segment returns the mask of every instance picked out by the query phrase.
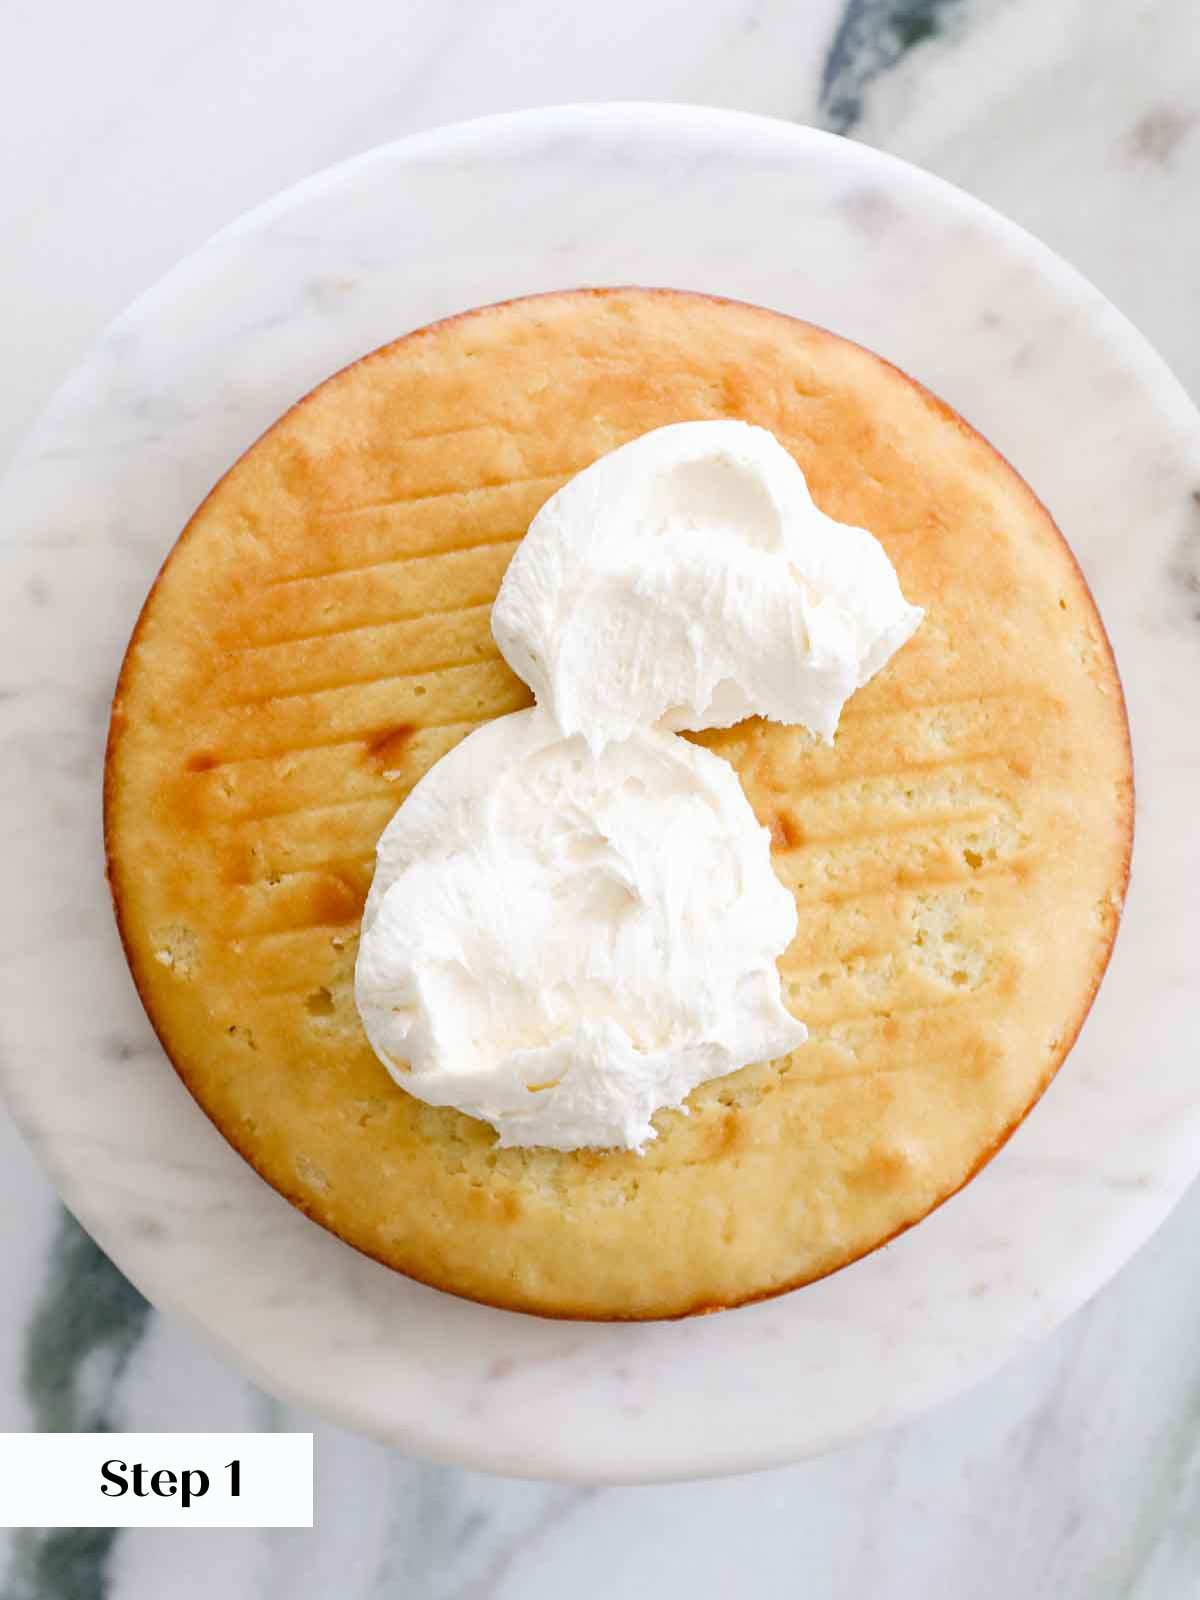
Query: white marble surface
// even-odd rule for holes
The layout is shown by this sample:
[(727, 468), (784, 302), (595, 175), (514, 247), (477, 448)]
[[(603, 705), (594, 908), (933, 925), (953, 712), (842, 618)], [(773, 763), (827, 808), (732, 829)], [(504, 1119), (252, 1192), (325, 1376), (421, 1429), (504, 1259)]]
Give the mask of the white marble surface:
[[(322, 1527), (315, 1536), (215, 1536), (204, 1547), (230, 1592), (539, 1594), (564, 1585), (659, 1593), (672, 1581), (701, 1593), (729, 1593), (734, 1573), (773, 1593), (908, 1595), (944, 1581), (966, 1594), (1186, 1594), (1196, 1569), (1198, 1366), (1188, 1336), (1200, 1299), (1184, 1208), (1116, 1286), (1039, 1351), (957, 1405), (857, 1449), (767, 1478), (690, 1488), (588, 1493), (503, 1483), (403, 1463), (378, 1448), (326, 1431)], [(307, 168), (406, 128), (507, 103), (596, 93), (710, 99), (814, 119), (823, 53), (836, 23), (832, 8), (715, 9), (683, 48), (677, 18), (632, 50), (633, 13), (606, 7), (603, 40), (567, 33), (549, 8), (519, 6), (499, 25), (464, 12), (458, 32), (414, 12), (400, 38), (382, 16), (364, 10), (358, 28), (289, 10), (208, 11), (203, 38), (155, 37), (153, 14), (115, 7), (104, 37), (82, 41), (88, 91), (75, 124), (43, 134), (35, 100), (23, 127), (39, 130), (23, 178), (35, 186), (5, 241), (14, 337), (30, 344), (3, 396), (15, 424), (37, 404), (83, 337), (138, 284), (120, 273), (158, 271), (162, 236), (202, 215), (197, 234), (301, 170), (285, 164), (303, 145)], [(1184, 300), (1200, 251), (1186, 204), (1200, 160), (1188, 116), (1200, 78), (1187, 8), (1017, 4), (907, 8), (942, 15), (946, 30), (886, 66), (862, 94), (861, 133), (971, 186), (1028, 224), (1084, 269), (1147, 330), (1194, 388), (1200, 359)], [(135, 1426), (182, 1426), (200, 1414), (225, 1427), (274, 1413), (161, 1318), (147, 1318), (81, 1243), (48, 1257), (56, 1215), (16, 1142), (4, 1170), (11, 1317), (0, 1329), (6, 1425), (120, 1416)], [(4, 1593), (190, 1593), (177, 1538), (124, 1535), (110, 1546), (24, 1540)], [(17, 1386), (31, 1343), (45, 1355), (49, 1326), (77, 1333)], [(311, 80), (338, 40), (337, 71), (323, 74), (321, 118), (310, 116)], [(37, 79), (27, 63), (7, 103), (18, 112)], [(1181, 545), (1178, 611), (1195, 610)], [(76, 1588), (48, 1570), (75, 1555)], [(237, 187), (274, 155), (256, 194)], [(505, 49), (521, 57), (511, 75), (493, 71)], [(32, 43), (48, 54), (55, 44), (46, 28)], [(68, 1377), (82, 1370), (73, 1412)]]
[[(1200, 751), (1189, 686), (1200, 672), (1200, 647), (1175, 570), (1192, 534), (1200, 417), (1154, 353), (1097, 293), (1035, 241), (958, 191), (860, 143), (736, 112), (625, 105), (492, 117), (384, 147), (270, 202), (193, 255), (111, 326), (33, 431), (0, 490), (10, 622), (2, 655), (11, 695), (3, 713), (8, 801), (25, 859), (0, 918), (0, 1075), (12, 1109), (80, 1219), (158, 1306), (193, 1321), (273, 1392), (421, 1454), (520, 1475), (628, 1482), (746, 1470), (791, 1461), (902, 1420), (982, 1376), (1076, 1308), (1161, 1221), (1200, 1161), (1200, 1114), (1191, 1061), (1177, 1046), (1200, 948), (1200, 907), (1186, 881), (1200, 866), (1185, 781)], [(877, 1254), (797, 1294), (715, 1318), (643, 1327), (560, 1325), (498, 1312), (435, 1294), (355, 1255), (284, 1206), (214, 1134), (169, 1072), (130, 989), (95, 851), (105, 701), (138, 606), (176, 532), (228, 461), (318, 378), (404, 329), (459, 309), (565, 283), (668, 283), (777, 306), (860, 339), (955, 403), (1038, 485), (1083, 564), (1121, 662), (1134, 737), (1142, 829), (1119, 949), (1069, 1066), (1015, 1138), (954, 1202)], [(1042, 688), (1016, 660), (1006, 674), (1012, 694)], [(60, 1004), (64, 965), (87, 1007)], [(746, 255), (743, 239), (769, 235), (772, 251)], [(1134, 1076), (1126, 1064), (1140, 1052), (1154, 1068)]]

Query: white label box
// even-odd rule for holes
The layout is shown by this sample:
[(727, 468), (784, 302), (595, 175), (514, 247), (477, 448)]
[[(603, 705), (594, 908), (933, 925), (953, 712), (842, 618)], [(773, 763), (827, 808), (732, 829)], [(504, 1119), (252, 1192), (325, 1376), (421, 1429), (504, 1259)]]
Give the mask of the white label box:
[(0, 1433), (0, 1527), (226, 1527), (284, 1528), (313, 1526), (313, 1434), (307, 1433)]

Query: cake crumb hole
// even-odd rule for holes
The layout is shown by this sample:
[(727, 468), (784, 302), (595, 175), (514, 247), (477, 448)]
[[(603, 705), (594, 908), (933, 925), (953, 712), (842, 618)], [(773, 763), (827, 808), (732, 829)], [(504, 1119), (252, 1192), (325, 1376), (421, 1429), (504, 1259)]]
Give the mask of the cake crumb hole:
[(194, 974), (198, 952), (198, 941), (194, 931), (183, 925), (171, 925), (159, 931), (155, 938), (155, 959), (179, 977), (189, 980)]
[(321, 987), (309, 994), (306, 999), (305, 1006), (309, 1014), (313, 1016), (331, 1016), (335, 1009), (335, 1004), (329, 988)]

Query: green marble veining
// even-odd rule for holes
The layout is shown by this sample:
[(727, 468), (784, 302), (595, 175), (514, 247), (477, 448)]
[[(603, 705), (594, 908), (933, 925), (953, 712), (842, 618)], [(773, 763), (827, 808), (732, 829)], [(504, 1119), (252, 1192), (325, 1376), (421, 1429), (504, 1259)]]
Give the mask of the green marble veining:
[(16, 1536), (13, 1567), (3, 1590), (4, 1600), (103, 1600), (107, 1590), (107, 1569), (112, 1546), (120, 1530), (105, 1528), (73, 1528), (45, 1530), (23, 1530)]
[(895, 66), (912, 48), (941, 33), (951, 15), (961, 10), (966, 0), (849, 0), (827, 55), (822, 76), (819, 105), (821, 124), (835, 133), (851, 134), (862, 116), (866, 91), (875, 79)]
[[(116, 1426), (116, 1391), (131, 1355), (144, 1336), (151, 1307), (65, 1209), (51, 1251), (47, 1274), (25, 1334), (22, 1386), (31, 1411), (31, 1424), (36, 1431), (105, 1432)], [(100, 1528), (22, 1530), (15, 1535), (12, 1564), (0, 1591), (0, 1600), (104, 1600), (112, 1548), (121, 1530)]]

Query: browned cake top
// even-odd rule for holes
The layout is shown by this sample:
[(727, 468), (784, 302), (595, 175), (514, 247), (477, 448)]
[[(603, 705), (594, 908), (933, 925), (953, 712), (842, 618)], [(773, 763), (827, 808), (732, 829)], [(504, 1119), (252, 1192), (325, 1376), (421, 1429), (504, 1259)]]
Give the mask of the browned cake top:
[[(1049, 516), (1013, 471), (953, 413), (877, 357), (811, 326), (751, 307), (673, 292), (622, 290), (545, 296), (487, 309), (410, 335), (330, 379), (269, 431), (214, 490), (176, 545), (137, 625), (114, 704), (105, 810), (110, 877), (134, 977), (169, 1055), (204, 1109), (271, 1184), (354, 1245), (421, 1279), (483, 1300), (552, 1314), (645, 1317), (729, 1304), (814, 1278), (875, 1247), (961, 1185), (1023, 1116), (1071, 1045), (1109, 956), (1127, 873), (1133, 807), (1129, 750), (1119, 683), (1090, 595)], [(354, 948), (377, 837), (404, 795), (435, 760), (481, 721), (529, 703), (490, 638), (489, 611), (506, 564), (535, 511), (569, 476), (609, 449), (669, 421), (735, 417), (770, 428), (801, 464), (821, 508), (880, 537), (909, 599), (928, 611), (918, 635), (848, 706), (832, 749), (799, 730), (753, 721), (701, 739), (732, 762), (775, 844), (774, 865), (799, 902), (798, 936), (781, 961), (787, 999), (812, 1036), (793, 1056), (703, 1086), (682, 1113), (662, 1112), (648, 1153), (499, 1149), (485, 1124), (415, 1101), (392, 1083), (363, 1036), (353, 1001)]]

